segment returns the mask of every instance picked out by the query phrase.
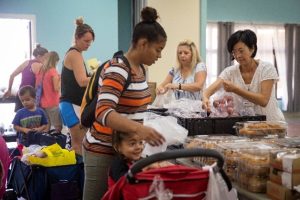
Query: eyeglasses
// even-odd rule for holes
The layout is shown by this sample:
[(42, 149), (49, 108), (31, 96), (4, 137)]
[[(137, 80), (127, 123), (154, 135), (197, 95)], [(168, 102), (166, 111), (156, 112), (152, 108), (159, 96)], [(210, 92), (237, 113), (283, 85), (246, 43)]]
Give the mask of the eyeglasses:
[(239, 55), (243, 55), (245, 51), (245, 49), (237, 49), (239, 50), (234, 50), (231, 52), (233, 56), (237, 56), (239, 53)]

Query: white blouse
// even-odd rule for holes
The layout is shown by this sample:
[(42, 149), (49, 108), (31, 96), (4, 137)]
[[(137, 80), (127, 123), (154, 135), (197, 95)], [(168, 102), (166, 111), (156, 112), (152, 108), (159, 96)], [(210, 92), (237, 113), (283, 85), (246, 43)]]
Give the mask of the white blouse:
[[(230, 81), (242, 88), (249, 91), (259, 93), (261, 92), (261, 82), (265, 80), (275, 80), (274, 85), (279, 79), (278, 75), (274, 66), (270, 63), (258, 60), (259, 63), (254, 75), (250, 84), (245, 84), (243, 79), (239, 67), (239, 63), (225, 68), (219, 76), (221, 79)], [(273, 87), (271, 95), (268, 103), (266, 107), (258, 106), (260, 105), (252, 104), (252, 105), (256, 114), (265, 115), (268, 121), (285, 121), (284, 116), (278, 105), (275, 95), (275, 87)], [(236, 94), (232, 94), (235, 99), (235, 102), (241, 102), (239, 99), (244, 99)]]

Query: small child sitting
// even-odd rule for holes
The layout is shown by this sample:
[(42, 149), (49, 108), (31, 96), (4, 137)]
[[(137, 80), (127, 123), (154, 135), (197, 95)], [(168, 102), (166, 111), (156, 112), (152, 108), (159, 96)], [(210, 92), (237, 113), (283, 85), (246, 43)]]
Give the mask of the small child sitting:
[[(113, 161), (110, 168), (109, 173), (109, 178), (108, 185), (110, 189), (121, 177), (127, 173), (133, 163), (143, 158), (141, 156), (145, 146), (145, 143), (139, 135), (135, 134), (131, 134), (127, 133), (117, 132), (118, 133), (113, 133), (112, 138), (112, 143), (113, 147), (117, 153), (118, 155)], [(168, 166), (173, 165), (172, 163), (165, 161), (161, 161), (163, 162), (157, 162), (150, 165), (144, 168), (143, 171), (155, 168), (165, 167)]]
[(36, 94), (35, 89), (31, 86), (27, 85), (20, 88), (18, 95), (24, 107), (24, 108), (18, 110), (12, 122), (14, 126), (14, 128), (17, 132), (18, 138), (18, 142), (19, 144), (23, 144), (25, 146), (29, 146), (27, 139), (27, 134), (32, 131), (33, 132), (43, 132), (47, 130), (48, 120), (47, 122), (47, 117), (45, 113), (41, 108), (37, 107), (35, 102)]
[(114, 160), (112, 163), (111, 168), (110, 166), (109, 176), (111, 180), (109, 181), (109, 186), (113, 185), (113, 183), (117, 182), (121, 177), (127, 173), (131, 165), (136, 161), (140, 159), (141, 159), (141, 155), (144, 148), (144, 142), (140, 136), (136, 134), (131, 134), (127, 133), (117, 132), (112, 135), (112, 142), (113, 148), (114, 148), (118, 155)]

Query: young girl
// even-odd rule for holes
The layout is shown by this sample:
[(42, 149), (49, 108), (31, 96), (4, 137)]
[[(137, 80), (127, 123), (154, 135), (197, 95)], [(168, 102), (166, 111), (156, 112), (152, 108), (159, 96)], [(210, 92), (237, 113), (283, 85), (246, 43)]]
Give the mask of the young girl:
[(144, 148), (144, 142), (142, 139), (142, 137), (137, 134), (131, 134), (119, 132), (117, 132), (112, 135), (112, 141), (113, 147), (118, 154), (118, 155), (114, 160), (110, 168), (109, 175), (110, 179), (109, 180), (109, 187), (116, 182), (124, 175), (126, 174), (132, 164), (136, 161), (140, 159), (141, 159), (141, 155)]
[[(145, 142), (139, 134), (135, 134), (131, 133), (131, 134), (119, 132), (117, 132), (112, 134), (112, 144), (115, 151), (116, 151), (118, 155), (113, 161), (109, 171), (109, 179), (108, 184), (109, 188), (116, 182), (124, 175), (127, 173), (132, 164), (141, 159), (142, 159), (142, 156), (141, 156), (145, 146)], [(143, 171), (145, 171), (151, 169), (165, 167), (169, 166), (174, 164), (167, 161), (160, 161), (162, 162), (157, 162), (150, 165), (144, 168)]]
[(59, 133), (62, 129), (62, 120), (60, 114), (59, 108), (60, 86), (60, 76), (56, 68), (59, 58), (59, 57), (57, 53), (58, 52), (52, 51), (47, 54), (47, 57), (45, 62), (39, 73), (37, 74), (36, 79), (36, 86), (42, 82), (42, 84), (43, 90), (40, 102), (40, 107), (44, 109), (48, 117), (49, 122), (48, 126), (48, 130), (53, 126)]

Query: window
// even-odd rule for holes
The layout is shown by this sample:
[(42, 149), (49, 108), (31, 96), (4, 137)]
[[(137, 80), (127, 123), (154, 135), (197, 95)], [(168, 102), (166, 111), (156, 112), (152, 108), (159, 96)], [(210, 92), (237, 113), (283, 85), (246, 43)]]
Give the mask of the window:
[(215, 81), (217, 77), (217, 56), (218, 42), (216, 38), (218, 38), (218, 31), (217, 24), (215, 23), (209, 23), (206, 29), (206, 55), (207, 75), (207, 84), (209, 85)]
[[(263, 60), (274, 64), (274, 60), (273, 49), (274, 47), (276, 57), (278, 72), (280, 79), (277, 85), (277, 98), (284, 100), (283, 101), (283, 109), (286, 109), (287, 96), (286, 83), (286, 71), (285, 48), (285, 32), (284, 25), (271, 25), (253, 24), (249, 25), (238, 23), (234, 23), (234, 32), (238, 30), (249, 29), (253, 30), (257, 35), (258, 40), (257, 43), (258, 49), (257, 54), (255, 58)], [(207, 27), (206, 32), (207, 37), (206, 42), (207, 47), (206, 60), (208, 68), (208, 76), (212, 76), (207, 80), (208, 85), (212, 83), (216, 79), (217, 65), (217, 60), (218, 56), (217, 54), (218, 42), (216, 38), (218, 37), (217, 23), (208, 23)]]
[[(0, 55), (2, 55), (0, 61), (0, 77), (1, 81), (0, 88), (0, 98), (7, 89), (8, 84), (10, 75), (21, 63), (30, 58), (31, 46), (32, 42), (31, 19), (25, 19), (9, 18), (0, 16), (0, 45)], [(14, 115), (14, 103), (0, 103), (0, 108), (3, 113), (9, 113), (9, 115), (0, 115), (0, 123), (4, 124), (6, 128), (12, 122)], [(21, 74), (15, 78), (13, 85), (12, 92), (16, 94), (17, 90), (18, 90), (21, 78)]]

